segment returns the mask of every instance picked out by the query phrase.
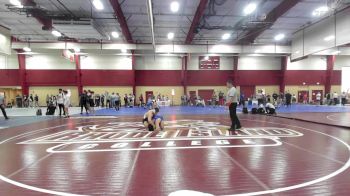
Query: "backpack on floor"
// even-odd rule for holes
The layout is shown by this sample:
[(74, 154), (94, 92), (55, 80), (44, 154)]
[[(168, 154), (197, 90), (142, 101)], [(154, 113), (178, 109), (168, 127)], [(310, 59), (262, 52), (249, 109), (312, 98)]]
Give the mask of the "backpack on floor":
[(38, 116), (41, 116), (42, 114), (42, 110), (39, 108), (36, 112), (37, 117)]
[(265, 110), (263, 108), (259, 108), (257, 111), (258, 114), (265, 114)]
[(248, 109), (245, 107), (244, 107), (242, 112), (244, 113), (242, 114), (248, 114)]
[(253, 114), (257, 114), (257, 108), (252, 108), (251, 113)]
[(49, 105), (47, 109), (46, 115), (54, 115), (56, 107), (53, 105)]

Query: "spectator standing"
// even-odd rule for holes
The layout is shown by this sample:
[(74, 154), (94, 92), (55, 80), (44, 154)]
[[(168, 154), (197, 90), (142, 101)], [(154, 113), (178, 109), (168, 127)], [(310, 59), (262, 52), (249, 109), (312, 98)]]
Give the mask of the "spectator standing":
[(128, 97), (126, 93), (124, 96), (124, 102), (126, 108), (128, 105)]
[(59, 114), (60, 118), (62, 115), (62, 111), (63, 109), (63, 113), (64, 117), (66, 114), (65, 115), (64, 104), (64, 94), (62, 89), (59, 89), (59, 92), (57, 96), (57, 102), (59, 109)]
[(144, 104), (144, 99), (142, 93), (139, 98), (139, 107), (142, 107)]
[(34, 107), (39, 107), (39, 98), (37, 94), (35, 94), (34, 99)]
[(79, 114), (83, 114), (83, 110), (85, 107), (86, 114), (88, 114), (89, 108), (87, 105), (87, 98), (88, 100), (87, 96), (87, 92), (85, 89), (82, 94), (80, 96), (80, 101), (81, 113)]
[(5, 106), (6, 102), (4, 93), (1, 92), (0, 95), (0, 108), (5, 119), (6, 120), (8, 120), (9, 119), (6, 113), (5, 108), (6, 108)]
[(341, 96), (341, 105), (344, 106), (345, 106), (346, 102), (346, 96), (347, 98), (346, 92), (343, 92)]
[(117, 93), (115, 97), (115, 108), (118, 112), (120, 109), (120, 101), (121, 99), (119, 93)]
[(319, 91), (316, 95), (316, 101), (318, 105), (322, 105), (321, 102), (321, 98), (322, 96), (320, 92)]
[(333, 95), (334, 106), (335, 105), (339, 104), (338, 103), (338, 99), (339, 97), (337, 92), (334, 92)]

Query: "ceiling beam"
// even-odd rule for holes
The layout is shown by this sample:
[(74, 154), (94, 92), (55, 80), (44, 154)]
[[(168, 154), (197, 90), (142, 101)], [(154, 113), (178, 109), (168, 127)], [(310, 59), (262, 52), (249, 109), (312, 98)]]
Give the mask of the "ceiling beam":
[[(29, 14), (36, 19), (39, 23), (43, 25), (42, 29), (45, 30), (51, 30), (52, 28), (52, 19), (49, 18), (44, 16), (43, 13), (39, 12), (38, 9), (28, 9), (28, 14)], [(33, 1), (35, 0), (22, 0), (22, 5), (25, 6), (35, 7), (38, 5)]]
[(119, 0), (109, 0), (111, 4), (120, 26), (122, 31), (122, 33), (128, 43), (133, 43), (132, 35), (131, 34), (129, 29), (123, 12), (121, 8), (121, 6), (118, 1)]
[(267, 26), (259, 28), (252, 29), (245, 33), (241, 36), (236, 41), (236, 43), (243, 44), (249, 43), (253, 43), (256, 38), (260, 35), (266, 30), (270, 28), (277, 20), (277, 19), (283, 15), (296, 5), (296, 4), (300, 2), (302, 0), (283, 0), (280, 4), (276, 6), (273, 10), (266, 15), (266, 19), (263, 21), (269, 23)]
[(185, 44), (191, 44), (192, 41), (196, 33), (195, 32), (197, 27), (198, 27), (200, 20), (202, 17), (204, 13), (204, 11), (208, 2), (208, 0), (200, 0), (200, 2), (198, 6), (194, 17), (191, 24), (189, 31), (188, 31), (186, 39)]

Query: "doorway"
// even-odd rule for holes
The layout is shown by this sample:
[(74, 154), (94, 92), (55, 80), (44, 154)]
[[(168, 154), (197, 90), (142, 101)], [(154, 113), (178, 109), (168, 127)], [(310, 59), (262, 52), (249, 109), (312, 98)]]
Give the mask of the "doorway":
[(208, 101), (212, 99), (212, 97), (214, 90), (210, 89), (212, 90), (207, 89), (209, 90), (198, 90), (198, 95), (204, 100), (207, 105), (208, 103)]
[(145, 94), (145, 100), (148, 101), (150, 96), (151, 100), (153, 97), (153, 91), (146, 91)]
[(309, 99), (309, 91), (298, 91), (298, 103), (308, 103)]
[(190, 97), (189, 98), (190, 102), (192, 105), (195, 104), (196, 92), (197, 91), (189, 91), (189, 95)]
[(240, 94), (243, 95), (244, 95), (245, 99), (246, 101), (248, 97), (249, 98), (251, 99), (251, 98), (255, 93), (255, 86), (240, 86)]
[(312, 90), (312, 100), (315, 104), (316, 101), (317, 103), (316, 96), (319, 92), (321, 95), (321, 101), (323, 98), (323, 90)]

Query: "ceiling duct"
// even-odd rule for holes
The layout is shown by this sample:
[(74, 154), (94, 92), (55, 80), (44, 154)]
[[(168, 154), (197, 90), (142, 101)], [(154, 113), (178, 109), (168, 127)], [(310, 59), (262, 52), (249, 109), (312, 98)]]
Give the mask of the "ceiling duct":
[(81, 19), (79, 20), (53, 20), (53, 27), (60, 32), (67, 36), (71, 38), (80, 39), (95, 39), (99, 40), (104, 38), (103, 33), (99, 31), (93, 19)]

